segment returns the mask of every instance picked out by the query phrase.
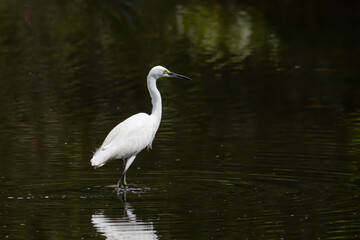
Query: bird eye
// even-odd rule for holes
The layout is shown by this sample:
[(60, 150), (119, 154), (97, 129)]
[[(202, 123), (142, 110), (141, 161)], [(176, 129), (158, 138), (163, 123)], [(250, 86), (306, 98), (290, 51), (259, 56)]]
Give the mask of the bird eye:
[(168, 74), (170, 72), (168, 70), (164, 70), (164, 73), (162, 74)]

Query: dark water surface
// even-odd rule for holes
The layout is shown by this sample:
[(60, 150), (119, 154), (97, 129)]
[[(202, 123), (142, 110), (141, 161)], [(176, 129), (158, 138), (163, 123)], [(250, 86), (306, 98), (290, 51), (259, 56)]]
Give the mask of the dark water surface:
[[(360, 239), (360, 151), (359, 4), (354, 1), (333, 2), (329, 1), (202, 1), (92, 1), (64, 1), (4, 0), (0, 5), (0, 239)], [(128, 191), (118, 193), (107, 185), (116, 184), (122, 170), (122, 161), (114, 161), (95, 171), (88, 162), (111, 128), (127, 117), (141, 111), (150, 112), (151, 105), (146, 86), (146, 76), (150, 68), (158, 63), (172, 70), (193, 78), (192, 82), (170, 79), (159, 80), (158, 85), (163, 97), (163, 120), (151, 150), (140, 153), (128, 172)]]

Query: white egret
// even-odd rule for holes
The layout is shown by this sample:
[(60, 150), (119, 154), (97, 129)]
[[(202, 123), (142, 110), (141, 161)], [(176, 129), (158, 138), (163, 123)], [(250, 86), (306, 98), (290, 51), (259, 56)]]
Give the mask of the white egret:
[(162, 113), (162, 101), (160, 93), (156, 85), (157, 79), (164, 77), (173, 77), (190, 80), (192, 80), (185, 76), (171, 72), (162, 66), (155, 66), (150, 71), (147, 77), (147, 85), (152, 101), (152, 110), (151, 114), (141, 113), (136, 114), (128, 118), (112, 129), (105, 139), (102, 145), (95, 152), (91, 160), (91, 165), (97, 168), (102, 166), (110, 160), (117, 159), (123, 159), (124, 169), (120, 179), (117, 184), (118, 189), (121, 185), (126, 186), (126, 173), (130, 166), (136, 158), (137, 154), (147, 147), (149, 150), (152, 146), (152, 142), (160, 124)]

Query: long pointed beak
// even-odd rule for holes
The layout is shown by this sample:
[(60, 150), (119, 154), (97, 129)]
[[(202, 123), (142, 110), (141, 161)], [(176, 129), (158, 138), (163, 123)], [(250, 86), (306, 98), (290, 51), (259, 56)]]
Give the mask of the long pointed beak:
[(174, 77), (182, 79), (191, 80), (193, 79), (190, 78), (176, 73), (170, 72), (168, 74), (170, 77)]

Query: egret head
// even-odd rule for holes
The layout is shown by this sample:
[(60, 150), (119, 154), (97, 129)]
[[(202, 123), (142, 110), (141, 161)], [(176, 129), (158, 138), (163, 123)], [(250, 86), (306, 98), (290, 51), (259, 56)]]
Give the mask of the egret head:
[(154, 66), (150, 71), (148, 76), (152, 76), (156, 79), (164, 77), (174, 77), (184, 79), (191, 80), (191, 79), (185, 76), (175, 73), (174, 73), (170, 71), (164, 67), (160, 66)]

